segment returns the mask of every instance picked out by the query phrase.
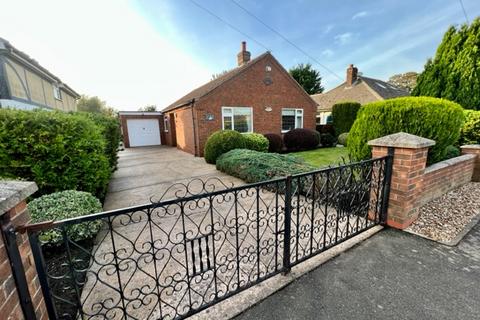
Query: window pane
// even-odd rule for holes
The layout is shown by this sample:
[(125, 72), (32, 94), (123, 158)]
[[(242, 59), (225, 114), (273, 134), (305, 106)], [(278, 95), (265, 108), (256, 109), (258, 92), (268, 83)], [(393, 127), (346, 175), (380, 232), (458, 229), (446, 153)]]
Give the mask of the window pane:
[[(282, 115), (282, 131), (287, 131), (291, 130), (295, 128), (295, 117), (294, 115)], [(283, 112), (281, 113), (283, 114)]]
[(295, 110), (293, 109), (282, 109), (282, 116), (295, 116)]
[(296, 124), (295, 128), (302, 128), (303, 126), (302, 116), (297, 116), (296, 119)]
[(242, 133), (251, 131), (251, 116), (249, 115), (239, 115), (235, 114), (234, 117), (234, 129), (237, 131)]
[(223, 121), (224, 126), (223, 129), (226, 130), (232, 130), (232, 117), (230, 116), (224, 116)]
[(230, 108), (223, 108), (222, 111), (223, 115), (232, 115), (232, 109)]

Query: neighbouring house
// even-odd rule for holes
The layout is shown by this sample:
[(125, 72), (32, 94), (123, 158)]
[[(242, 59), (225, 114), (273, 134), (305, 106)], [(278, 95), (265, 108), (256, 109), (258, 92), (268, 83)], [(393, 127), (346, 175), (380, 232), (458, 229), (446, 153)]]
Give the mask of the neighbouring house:
[(296, 128), (304, 128), (315, 129), (315, 117), (317, 104), (290, 75), (274, 57), (269, 51), (251, 60), (251, 54), (246, 48), (246, 43), (242, 41), (241, 50), (237, 56), (238, 66), (233, 69), (192, 91), (170, 105), (163, 110), (164, 122), (163, 128), (165, 139), (164, 144), (176, 146), (180, 149), (198, 156), (203, 156), (204, 147), (208, 137), (215, 131), (223, 129), (230, 129), (245, 133), (249, 132), (282, 134)]
[(4, 39), (0, 38), (0, 108), (4, 108), (9, 107), (30, 110), (37, 108), (54, 109), (65, 111), (76, 111), (76, 100), (81, 96), (54, 75), (43, 67), (36, 61), (23, 52), (17, 49)]
[(339, 102), (350, 101), (354, 101), (363, 104), (376, 101), (394, 98), (404, 96), (408, 96), (409, 94), (406, 90), (399, 88), (381, 80), (365, 77), (359, 74), (357, 68), (351, 63), (346, 72), (346, 81), (325, 93), (310, 95), (318, 105), (317, 112), (317, 123), (318, 125), (330, 123), (331, 119), (331, 114), (333, 105)]

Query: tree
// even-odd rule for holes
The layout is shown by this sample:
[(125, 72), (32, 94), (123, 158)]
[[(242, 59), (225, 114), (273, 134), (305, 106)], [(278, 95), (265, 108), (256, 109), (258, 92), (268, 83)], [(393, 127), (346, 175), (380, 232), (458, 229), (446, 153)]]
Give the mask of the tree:
[(480, 110), (480, 18), (476, 18), (470, 25), (465, 24), (459, 27), (451, 26), (445, 34), (442, 41), (437, 50), (434, 58), (427, 61), (424, 71), (419, 75), (416, 86), (412, 92), (412, 95), (421, 96), (430, 96), (443, 98), (457, 102), (465, 108)]
[(157, 111), (157, 106), (155, 105), (148, 105), (142, 108), (139, 108), (138, 112), (139, 111), (149, 112), (153, 112)]
[(107, 102), (103, 101), (96, 96), (92, 97), (86, 96), (87, 95), (82, 95), (80, 99), (77, 102), (77, 110), (79, 111), (97, 113), (103, 113), (104, 109), (106, 109), (107, 108), (106, 103)]
[(324, 89), (321, 84), (321, 79), (320, 72), (312, 68), (312, 64), (306, 63), (308, 64), (299, 64), (295, 67), (290, 69), (289, 72), (294, 79), (301, 85), (308, 94), (313, 94), (322, 93)]
[(401, 74), (396, 74), (390, 77), (388, 81), (388, 83), (389, 83), (397, 87), (404, 89), (409, 92), (413, 90), (416, 85), (417, 78), (419, 73), (415, 72), (411, 71), (412, 72), (408, 72)]

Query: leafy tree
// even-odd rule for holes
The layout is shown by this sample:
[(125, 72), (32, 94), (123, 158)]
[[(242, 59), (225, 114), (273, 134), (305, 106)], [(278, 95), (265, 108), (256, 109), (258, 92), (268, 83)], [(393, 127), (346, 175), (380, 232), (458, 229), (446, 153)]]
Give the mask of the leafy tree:
[(442, 41), (437, 50), (434, 58), (427, 61), (424, 71), (419, 75), (416, 86), (412, 92), (412, 95), (421, 96), (419, 95), (438, 97), (448, 99), (457, 102), (465, 108), (474, 109), (480, 109), (480, 18), (476, 18), (470, 25), (465, 24), (459, 27), (451, 26), (445, 34)]
[(416, 85), (417, 78), (419, 74), (416, 72), (410, 71), (412, 72), (408, 72), (401, 74), (396, 74), (390, 77), (388, 81), (388, 83), (389, 83), (399, 88), (405, 89), (406, 91), (411, 92), (414, 88)]
[(139, 111), (152, 112), (158, 111), (157, 110), (157, 106), (155, 105), (148, 105), (142, 108), (139, 108)]
[(308, 64), (299, 64), (295, 67), (290, 69), (289, 72), (294, 79), (301, 85), (308, 94), (313, 94), (322, 93), (324, 89), (321, 83), (321, 79), (320, 72), (314, 69), (311, 64), (307, 63)]
[(80, 99), (77, 102), (77, 110), (79, 111), (97, 113), (103, 113), (104, 109), (106, 109), (107, 108), (106, 103), (107, 102), (103, 101), (98, 97), (97, 96), (91, 97), (84, 95), (82, 95)]

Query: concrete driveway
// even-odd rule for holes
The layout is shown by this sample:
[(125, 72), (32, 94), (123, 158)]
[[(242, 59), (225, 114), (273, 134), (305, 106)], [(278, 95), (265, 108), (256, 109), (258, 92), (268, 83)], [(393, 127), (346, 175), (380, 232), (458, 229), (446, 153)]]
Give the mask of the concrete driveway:
[[(174, 147), (164, 146), (129, 148), (119, 152), (118, 168), (111, 179), (104, 204), (104, 210), (110, 210), (149, 203), (151, 198), (158, 200), (163, 194), (163, 199), (174, 197), (179, 188), (172, 188), (164, 195), (165, 191), (175, 183), (186, 183), (196, 178), (204, 180), (214, 177), (219, 177), (221, 181), (227, 185), (242, 185), (243, 181), (225, 174), (217, 170), (214, 165), (207, 164), (203, 158), (195, 157)], [(217, 188), (222, 188), (221, 182), (215, 182)]]

